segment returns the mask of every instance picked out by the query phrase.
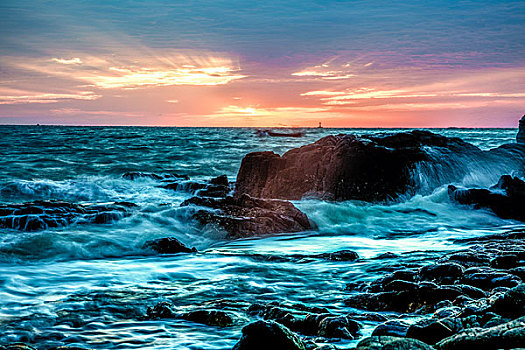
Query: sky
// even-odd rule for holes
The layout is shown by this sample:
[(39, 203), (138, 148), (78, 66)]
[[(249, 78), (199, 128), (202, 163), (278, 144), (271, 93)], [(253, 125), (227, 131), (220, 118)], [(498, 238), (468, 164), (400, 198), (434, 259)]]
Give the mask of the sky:
[(0, 0), (0, 124), (134, 125), (185, 126), (315, 127), (320, 122), (327, 127), (514, 127), (525, 112), (525, 1), (423, 1), (352, 1), (332, 0), (254, 1), (82, 0), (72, 1)]

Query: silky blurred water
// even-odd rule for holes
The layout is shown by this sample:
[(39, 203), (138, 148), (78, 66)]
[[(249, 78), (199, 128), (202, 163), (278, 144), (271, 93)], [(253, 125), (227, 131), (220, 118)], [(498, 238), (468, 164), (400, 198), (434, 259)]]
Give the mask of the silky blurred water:
[[(77, 225), (31, 233), (0, 229), (0, 344), (17, 341), (32, 343), (44, 348), (62, 344), (87, 346), (98, 349), (230, 349), (238, 339), (242, 326), (254, 320), (243, 312), (250, 303), (267, 301), (300, 302), (342, 313), (353, 311), (342, 304), (347, 283), (375, 278), (394, 264), (422, 264), (444, 251), (458, 248), (453, 239), (485, 235), (525, 226), (515, 221), (499, 219), (488, 211), (459, 207), (450, 202), (444, 185), (394, 203), (374, 204), (352, 201), (338, 203), (309, 200), (294, 203), (319, 225), (315, 231), (232, 241), (225, 240), (220, 232), (203, 231), (190, 220), (188, 210), (178, 206), (191, 195), (161, 188), (152, 179), (126, 180), (120, 176), (127, 171), (185, 174), (196, 180), (224, 174), (233, 182), (244, 154), (254, 151), (270, 150), (281, 154), (292, 148), (310, 143), (328, 134), (395, 132), (400, 130), (370, 129), (304, 129), (305, 136), (300, 138), (258, 137), (254, 129), (232, 128), (60, 127), (56, 126), (0, 126), (0, 203), (25, 202), (40, 199), (63, 200), (78, 203), (129, 201), (139, 206), (132, 216), (112, 224)], [(212, 327), (181, 320), (144, 321), (146, 309), (160, 301), (171, 301), (178, 311), (215, 308), (229, 311), (236, 318), (234, 327)], [(437, 133), (461, 138), (486, 150), (515, 140), (517, 129), (433, 129)], [(142, 247), (148, 239), (173, 236), (198, 249), (200, 253), (162, 256), (149, 255)], [(363, 258), (355, 262), (334, 262), (316, 259), (268, 259), (296, 254), (307, 255), (344, 249), (355, 250)], [(463, 185), (488, 185), (502, 170), (489, 169), (460, 180)], [(401, 254), (402, 258), (372, 259), (385, 251)], [(375, 326), (365, 323), (364, 336)], [(338, 342), (343, 348), (352, 343)]]

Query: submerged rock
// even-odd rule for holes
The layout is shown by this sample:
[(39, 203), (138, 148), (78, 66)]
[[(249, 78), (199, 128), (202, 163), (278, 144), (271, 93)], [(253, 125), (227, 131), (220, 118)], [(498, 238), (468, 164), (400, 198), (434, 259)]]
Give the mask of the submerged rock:
[(196, 248), (190, 248), (185, 245), (177, 239), (173, 237), (167, 237), (149, 241), (144, 244), (144, 249), (152, 249), (159, 253), (164, 254), (189, 253), (197, 252)]
[(475, 208), (489, 208), (498, 216), (505, 219), (512, 219), (525, 221), (525, 182), (518, 178), (507, 175), (503, 175), (497, 184), (490, 189), (462, 189), (450, 184), (448, 190), (450, 198), (458, 203), (468, 205), (474, 205)]
[(171, 182), (165, 185), (160, 186), (164, 188), (177, 191), (188, 192), (197, 196), (206, 197), (226, 197), (231, 191), (228, 179), (226, 175), (222, 175), (211, 179), (207, 181), (179, 181)]
[(110, 223), (118, 220), (124, 217), (131, 215), (131, 210), (137, 205), (127, 202), (119, 202), (99, 204), (80, 204), (58, 201), (37, 201), (28, 203), (0, 205), (0, 227), (28, 231), (36, 231), (45, 229), (65, 226), (76, 223), (77, 224), (90, 223), (101, 224)]
[(337, 200), (355, 199), (373, 201), (390, 199), (406, 192), (416, 185), (411, 175), (417, 163), (431, 159), (424, 148), (428, 146), (443, 150), (442, 158), (447, 158), (449, 154), (470, 153), (482, 153), (478, 148), (457, 138), (449, 138), (424, 131), (417, 130), (405, 133), (378, 135), (367, 135), (360, 137), (353, 135), (345, 135), (327, 136), (314, 143), (288, 151), (283, 156), (270, 152), (257, 152), (246, 155), (242, 162), (237, 178), (236, 193), (246, 193), (254, 197), (289, 199), (300, 199), (306, 196), (312, 196)]
[(504, 349), (525, 348), (525, 316), (515, 320), (499, 325), (485, 329), (481, 328), (473, 328), (465, 330), (460, 333), (444, 339), (435, 345), (436, 349), (446, 350), (482, 349)]
[(233, 320), (231, 316), (224, 311), (210, 310), (198, 310), (196, 311), (189, 312), (181, 315), (180, 318), (197, 323), (203, 324), (211, 326), (225, 327), (233, 325)]
[(270, 349), (275, 350), (305, 350), (305, 346), (301, 339), (286, 327), (278, 323), (271, 321), (263, 321), (261, 320), (247, 325), (242, 330), (242, 336), (238, 343), (233, 348), (233, 350), (266, 350)]
[(291, 202), (279, 200), (273, 200), (254, 198), (245, 194), (243, 195), (234, 197), (230, 196), (220, 199), (196, 197), (191, 198), (183, 202), (180, 206), (187, 206), (192, 205), (200, 207), (205, 207), (216, 210), (198, 210), (192, 215), (201, 225), (214, 225), (226, 231), (229, 238), (233, 238), (248, 237), (267, 234), (299, 232), (312, 229), (313, 227), (307, 216), (294, 206)]

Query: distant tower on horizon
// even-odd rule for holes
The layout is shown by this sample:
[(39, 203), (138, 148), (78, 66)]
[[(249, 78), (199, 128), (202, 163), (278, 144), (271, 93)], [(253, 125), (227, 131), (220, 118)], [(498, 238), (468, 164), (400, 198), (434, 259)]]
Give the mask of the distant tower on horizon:
[(518, 144), (525, 144), (525, 115), (524, 115), (519, 122), (519, 130), (516, 139)]
[(319, 124), (318, 128), (323, 128), (321, 122), (319, 122)]

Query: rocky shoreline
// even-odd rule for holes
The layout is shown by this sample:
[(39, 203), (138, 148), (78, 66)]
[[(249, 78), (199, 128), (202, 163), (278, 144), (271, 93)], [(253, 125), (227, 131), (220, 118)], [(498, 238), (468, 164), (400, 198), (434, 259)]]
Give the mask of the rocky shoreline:
[[(175, 306), (166, 301), (148, 308), (143, 320), (178, 318), (214, 327), (229, 327), (238, 321), (238, 314), (244, 314), (247, 319), (260, 318), (244, 326), (241, 337), (233, 349), (240, 350), (278, 349), (303, 350), (356, 349), (360, 350), (399, 349), (504, 349), (523, 348), (525, 344), (525, 239), (525, 229), (500, 235), (482, 237), (465, 241), (465, 249), (449, 252), (436, 259), (434, 263), (415, 267), (411, 263), (403, 265), (403, 260), (378, 279), (346, 286), (347, 296), (344, 301), (349, 311), (345, 313), (332, 313), (328, 308), (312, 307), (301, 304), (286, 304), (273, 302), (265, 304), (255, 303), (231, 312), (229, 308), (222, 309), (218, 304), (211, 308), (202, 308), (179, 313)], [(32, 350), (37, 348), (23, 344), (0, 346), (0, 350)], [(370, 337), (362, 337), (363, 324), (372, 322), (377, 324)], [(338, 345), (340, 339), (358, 340), (357, 346), (351, 347)], [(58, 350), (80, 350), (85, 348), (63, 346), (51, 349)], [(360, 258), (346, 251), (342, 256), (351, 257), (350, 262)], [(334, 254), (331, 258), (337, 259), (343, 254)]]
[[(245, 325), (234, 350), (285, 349), (294, 350), (367, 349), (508, 349), (525, 348), (525, 230), (517, 230), (503, 234), (462, 241), (464, 249), (443, 254), (430, 264), (404, 264), (401, 256), (396, 266), (385, 266), (383, 276), (375, 280), (348, 284), (344, 301), (345, 313), (330, 311), (330, 306), (312, 307), (303, 304), (257, 303), (236, 308), (234, 313), (219, 306), (182, 311), (168, 301), (149, 306), (141, 320), (181, 319), (214, 327), (229, 327), (245, 320), (257, 320)], [(231, 184), (225, 176), (199, 182), (180, 174), (125, 173), (122, 178), (133, 181), (144, 177), (159, 182), (158, 186), (168, 190), (188, 192), (195, 196), (181, 203), (181, 207), (188, 209), (194, 221), (204, 229), (219, 229), (228, 240), (269, 234), (301, 232), (315, 229), (315, 223), (288, 200), (312, 197), (339, 201), (353, 199), (368, 201), (396, 200), (399, 196), (412, 193), (419, 185), (412, 173), (423, 162), (428, 169), (453, 169), (448, 179), (436, 174), (436, 184), (445, 185), (470, 170), (461, 163), (468, 158), (482, 166), (504, 160), (510, 163), (519, 177), (525, 175), (525, 145), (518, 143), (483, 151), (459, 139), (448, 138), (422, 130), (391, 135), (369, 136), (341, 135), (325, 137), (314, 143), (289, 151), (282, 156), (269, 152), (250, 153), (244, 158), (236, 182)], [(25, 231), (30, 231), (85, 222), (103, 224), (129, 215), (134, 203), (112, 203), (98, 206), (43, 201), (0, 207), (0, 226)], [(450, 184), (449, 197), (460, 205), (469, 205), (476, 209), (489, 209), (500, 217), (525, 221), (525, 181), (505, 174), (496, 185), (489, 189), (462, 189)], [(196, 249), (189, 247), (172, 237), (145, 242), (144, 249), (160, 254), (196, 253)], [(354, 252), (346, 250), (323, 254), (288, 256), (285, 259), (356, 261), (362, 259)], [(22, 344), (0, 345), (0, 350), (27, 350), (35, 348)], [(371, 322), (376, 325), (370, 337), (364, 337), (363, 325)], [(356, 342), (356, 346), (337, 345), (340, 339)], [(77, 350), (82, 348), (62, 346), (52, 349)], [(243, 314), (242, 321), (238, 320), (237, 314)]]

